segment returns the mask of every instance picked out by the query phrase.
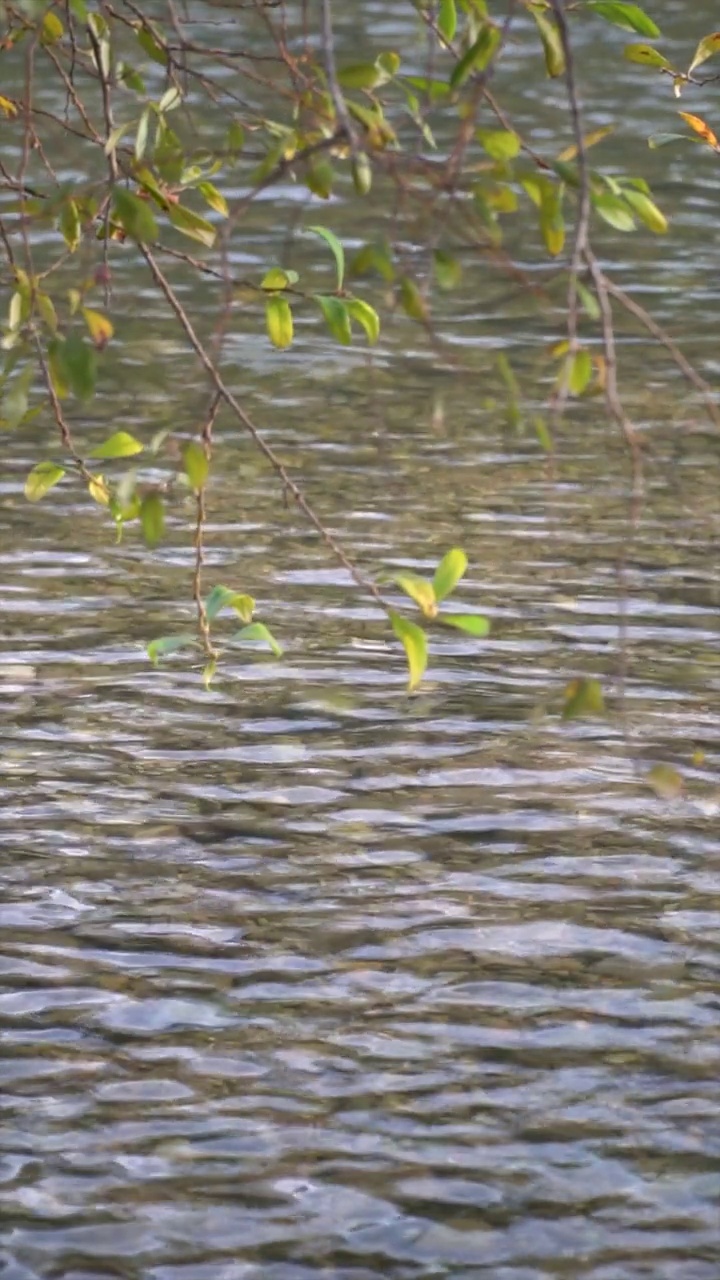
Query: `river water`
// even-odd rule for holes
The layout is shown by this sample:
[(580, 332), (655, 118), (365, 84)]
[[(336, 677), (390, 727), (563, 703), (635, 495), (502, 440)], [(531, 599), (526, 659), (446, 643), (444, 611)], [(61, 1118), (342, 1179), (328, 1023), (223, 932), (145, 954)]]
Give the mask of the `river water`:
[[(494, 269), (469, 258), (461, 290), (438, 304), (439, 350), (406, 321), (385, 315), (385, 340), (371, 364), (359, 347), (341, 355), (308, 316), (291, 353), (272, 355), (253, 315), (228, 349), (233, 384), (340, 538), (367, 569), (430, 568), (448, 546), (463, 545), (472, 562), (461, 600), (492, 617), (491, 640), (433, 633), (429, 678), (413, 699), (405, 696), (403, 659), (376, 615), (293, 512), (230, 419), (217, 422), (223, 462), (210, 493), (208, 580), (250, 591), (286, 650), (280, 659), (232, 650), (209, 694), (189, 662), (149, 667), (143, 644), (188, 623), (190, 513), (176, 508), (165, 542), (150, 554), (130, 530), (122, 545), (71, 484), (30, 508), (21, 486), (42, 445), (40, 424), (10, 438), (0, 481), (3, 736), (0, 807), (0, 1274), (4, 1280), (437, 1280), (716, 1280), (720, 1272), (720, 702), (717, 439), (670, 363), (651, 350), (634, 324), (622, 324), (621, 360), (628, 403), (648, 443), (647, 492), (634, 533), (628, 521), (628, 460), (595, 402), (573, 413), (559, 430), (554, 472), (528, 426), (509, 426), (495, 352), (508, 351), (529, 402), (543, 402), (546, 348), (562, 321)], [(674, 227), (669, 238), (602, 236), (617, 279), (653, 308), (709, 378), (717, 371), (718, 180), (712, 152), (644, 149), (648, 133), (674, 127), (668, 86), (592, 50), (587, 40), (581, 60), (591, 123), (626, 107), (611, 162), (649, 175)], [(116, 284), (117, 358), (105, 366), (101, 396), (76, 431), (190, 429), (204, 401), (201, 381), (136, 266)], [(272, 261), (292, 190), (250, 210), (236, 259), (252, 272)], [(562, 723), (563, 688), (574, 675), (600, 677), (608, 700), (608, 719)], [(411, 39), (390, 6), (364, 6), (381, 48)], [(710, 4), (671, 24), (688, 53), (713, 24)], [(514, 89), (521, 118), (552, 125), (556, 86), (541, 102)], [(683, 794), (658, 798), (645, 776), (658, 763), (683, 774)], [(341, 203), (299, 211), (357, 238)], [(322, 250), (302, 242), (293, 260), (322, 279)], [(192, 305), (210, 324), (214, 294), (196, 285)], [(361, 19), (346, 5), (341, 30), (349, 49)], [(709, 90), (687, 109), (713, 112)]]

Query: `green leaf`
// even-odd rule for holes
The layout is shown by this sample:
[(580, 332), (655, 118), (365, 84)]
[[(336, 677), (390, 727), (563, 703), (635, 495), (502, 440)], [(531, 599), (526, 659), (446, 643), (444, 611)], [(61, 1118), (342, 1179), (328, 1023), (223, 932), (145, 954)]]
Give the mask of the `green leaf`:
[(373, 89), (383, 82), (386, 78), (381, 67), (374, 63), (364, 63), (352, 64), (340, 69), (337, 76), (338, 82), (343, 89), (350, 90), (358, 90)]
[(291, 308), (286, 298), (278, 294), (274, 294), (267, 298), (265, 305), (267, 332), (272, 343), (276, 348), (283, 349), (288, 347), (293, 341), (293, 318)]
[(6, 429), (14, 429), (22, 423), (28, 413), (29, 399), (29, 391), (35, 378), (36, 369), (32, 364), (28, 364), (15, 378), (4, 393), (0, 407), (0, 426)]
[(513, 159), (519, 154), (521, 147), (521, 141), (517, 134), (508, 130), (501, 130), (477, 129), (476, 135), (487, 154), (493, 159), (500, 161)]
[(593, 205), (600, 216), (610, 225), (617, 230), (628, 232), (635, 230), (635, 221), (626, 203), (620, 198), (609, 193), (593, 196)]
[(487, 22), (482, 28), (478, 36), (456, 65), (450, 77), (449, 83), (451, 91), (461, 87), (471, 74), (477, 71), (483, 72), (491, 60), (499, 43), (500, 35), (499, 29)]
[(418, 687), (426, 670), (428, 657), (426, 633), (422, 628), (390, 610), (389, 617), (395, 635), (404, 647), (407, 659), (409, 671), (409, 692), (413, 692)]
[(178, 204), (171, 204), (168, 209), (168, 215), (171, 223), (180, 232), (209, 248), (213, 247), (216, 237), (216, 230), (209, 221), (189, 209)]
[(256, 622), (242, 628), (233, 638), (242, 642), (256, 642), (266, 644), (271, 650), (276, 657), (282, 656), (283, 650), (268, 628), (262, 623)]
[(64, 202), (60, 211), (59, 226), (66, 243), (72, 253), (76, 250), (80, 242), (81, 234), (81, 224), (77, 202), (71, 199)]
[(142, 243), (153, 243), (157, 238), (158, 232), (157, 225), (154, 215), (147, 201), (141, 199), (136, 195), (119, 186), (115, 190), (113, 200), (113, 217), (130, 237)]
[(249, 595), (236, 592), (229, 588), (220, 585), (213, 588), (205, 600), (205, 609), (208, 622), (214, 621), (221, 611), (226, 608), (232, 608), (243, 622), (250, 624), (255, 606), (255, 600)]
[(211, 659), (206, 665), (203, 670), (203, 682), (206, 690), (209, 690), (212, 681), (217, 671), (218, 664), (216, 659)]
[(348, 304), (334, 296), (314, 295), (315, 300), (319, 305), (323, 313), (328, 330), (335, 339), (343, 345), (349, 345), (352, 341), (352, 335), (350, 321), (350, 313)]
[(149, 27), (143, 26), (137, 30), (137, 38), (138, 42), (146, 53), (156, 62), (163, 67), (167, 66), (168, 60), (167, 54), (157, 41), (153, 33)]
[(150, 642), (147, 647), (147, 654), (152, 663), (156, 666), (160, 659), (168, 656), (184, 648), (196, 646), (197, 642), (196, 637), (188, 632), (182, 634), (160, 637)]
[(232, 121), (228, 127), (227, 138), (227, 147), (230, 152), (240, 152), (244, 146), (245, 140), (245, 131), (242, 125), (237, 121)]
[(130, 457), (142, 452), (144, 447), (136, 438), (129, 433), (121, 430), (115, 433), (104, 442), (90, 452), (89, 457), (96, 459), (113, 459)]
[(669, 60), (654, 47), (644, 44), (632, 44), (625, 47), (623, 55), (626, 59), (637, 64), (666, 69), (671, 67)]
[(696, 68), (720, 52), (720, 32), (714, 32), (701, 39), (697, 47), (692, 61), (688, 70), (690, 76)]
[(87, 343), (79, 334), (72, 333), (65, 339), (53, 344), (53, 351), (59, 367), (62, 381), (68, 386), (77, 399), (84, 401), (91, 399), (94, 393), (97, 379), (97, 354), (95, 348)]
[(654, 21), (637, 5), (633, 3), (628, 3), (623, 0), (587, 0), (587, 8), (605, 19), (609, 22), (622, 28), (650, 38), (657, 38), (662, 34)]
[(484, 638), (490, 633), (490, 622), (486, 617), (479, 615), (467, 615), (441, 614), (437, 617), (439, 622), (453, 627), (477, 638)]
[(462, 273), (459, 261), (443, 250), (436, 250), (433, 255), (433, 264), (436, 279), (439, 287), (446, 291), (453, 290), (460, 282)]
[(315, 225), (307, 228), (308, 232), (321, 238), (327, 243), (333, 254), (335, 261), (337, 273), (337, 289), (340, 293), (343, 288), (345, 272), (345, 258), (343, 246), (332, 231), (322, 226)]
[(49, 461), (44, 461), (34, 466), (27, 478), (24, 489), (25, 497), (32, 502), (39, 501), (55, 485), (65, 476), (65, 469)]
[(648, 145), (650, 149), (657, 149), (678, 141), (683, 142), (700, 143), (701, 139), (689, 135), (664, 132), (659, 134), (653, 135), (648, 139)]
[(161, 540), (164, 531), (165, 521), (165, 514), (163, 500), (156, 490), (145, 495), (142, 501), (140, 509), (140, 518), (143, 535), (148, 546), (153, 547)]
[(413, 280), (406, 276), (399, 281), (399, 300), (408, 317), (420, 323), (426, 323), (428, 317), (427, 306), (418, 286)]
[(546, 181), (542, 181), (539, 223), (544, 242), (549, 253), (553, 256), (557, 256), (562, 252), (565, 241), (565, 225), (562, 212), (563, 188), (561, 184)]
[(385, 282), (390, 283), (395, 279), (395, 273), (388, 246), (381, 244), (374, 244), (370, 243), (362, 246), (353, 257), (350, 268), (350, 274), (354, 276), (365, 275), (372, 271), (377, 272)]
[(436, 616), (438, 603), (432, 583), (418, 575), (410, 573), (403, 573), (393, 577), (394, 583), (410, 597), (418, 606), (426, 617), (432, 618)]
[(665, 234), (668, 230), (668, 223), (663, 213), (645, 193), (625, 187), (623, 191), (624, 198), (640, 219), (649, 229), (657, 234)]
[(370, 345), (374, 345), (378, 341), (380, 330), (380, 323), (378, 314), (372, 306), (363, 300), (355, 298), (345, 300), (346, 308), (351, 318), (359, 323), (366, 333)]
[(572, 681), (567, 685), (562, 715), (563, 720), (567, 720), (597, 716), (604, 716), (606, 711), (602, 688), (598, 680), (593, 678), (580, 678)]
[(453, 548), (444, 555), (437, 568), (433, 580), (433, 587), (435, 596), (438, 602), (442, 602), (455, 588), (466, 572), (468, 564), (467, 556), (461, 548)]
[(452, 41), (455, 35), (457, 27), (457, 13), (455, 0), (440, 0), (437, 22), (438, 29), (443, 37), (448, 43)]
[(580, 280), (576, 280), (576, 287), (578, 296), (586, 313), (590, 319), (596, 321), (600, 319), (601, 313), (599, 304), (594, 293), (589, 289)]
[(201, 490), (207, 482), (209, 471), (209, 461), (203, 445), (198, 441), (190, 441), (183, 448), (182, 453), (183, 467), (192, 488), (196, 491)]
[(564, 50), (560, 33), (556, 24), (547, 17), (545, 13), (531, 5), (530, 11), (537, 25), (543, 47), (548, 77), (557, 78), (565, 73), (566, 63)]
[(331, 196), (335, 173), (333, 166), (327, 158), (321, 157), (311, 157), (308, 163), (306, 178), (306, 185), (312, 193), (322, 199), (327, 200)]

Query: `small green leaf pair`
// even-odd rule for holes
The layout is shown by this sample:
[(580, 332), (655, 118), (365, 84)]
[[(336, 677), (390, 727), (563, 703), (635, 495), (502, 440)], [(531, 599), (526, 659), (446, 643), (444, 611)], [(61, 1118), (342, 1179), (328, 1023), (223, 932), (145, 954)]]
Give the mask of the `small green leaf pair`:
[[(440, 614), (439, 606), (454, 590), (466, 571), (468, 562), (464, 551), (453, 547), (441, 560), (431, 581), (413, 573), (404, 573), (393, 576), (392, 581), (412, 599), (427, 620), (436, 621), (455, 628), (477, 638), (482, 638), (488, 635), (490, 628), (489, 620), (482, 615), (468, 614)], [(394, 632), (405, 648), (409, 669), (409, 688), (412, 692), (419, 685), (427, 666), (427, 636), (422, 627), (391, 610), (389, 616)]]
[[(204, 602), (205, 622), (212, 624), (223, 609), (231, 609), (245, 625), (231, 638), (242, 643), (259, 643), (267, 646), (277, 658), (282, 655), (282, 648), (265, 624), (252, 621), (256, 601), (247, 594), (236, 592), (227, 587), (219, 585), (211, 590)], [(198, 635), (187, 632), (158, 638), (148, 644), (147, 654), (153, 664), (157, 665), (160, 659), (171, 655), (185, 648), (201, 646)], [(214, 676), (217, 664), (214, 657), (205, 667), (204, 678), (207, 687)]]

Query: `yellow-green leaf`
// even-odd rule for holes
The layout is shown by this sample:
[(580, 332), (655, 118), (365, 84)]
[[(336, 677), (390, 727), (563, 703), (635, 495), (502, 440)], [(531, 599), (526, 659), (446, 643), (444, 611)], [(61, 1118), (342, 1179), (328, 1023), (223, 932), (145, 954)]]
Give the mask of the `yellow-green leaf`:
[(173, 636), (161, 637), (151, 641), (147, 648), (147, 654), (152, 663), (156, 666), (160, 658), (168, 656), (184, 648), (195, 646), (197, 642), (196, 637), (189, 633), (185, 633)]
[(519, 136), (514, 132), (506, 130), (477, 129), (476, 135), (487, 154), (492, 158), (499, 161), (513, 159), (519, 154), (521, 144)]
[(537, 25), (543, 47), (547, 72), (551, 78), (556, 78), (561, 76), (565, 73), (566, 63), (561, 35), (556, 24), (542, 11), (534, 6), (530, 6), (530, 11)]
[(38, 291), (35, 297), (37, 308), (44, 322), (53, 334), (57, 333), (58, 324), (56, 310), (53, 302), (49, 295)]
[(665, 234), (668, 230), (668, 222), (663, 213), (646, 194), (628, 187), (624, 187), (623, 193), (624, 198), (631, 206), (640, 219), (649, 229), (657, 234)]
[(453, 548), (444, 555), (437, 568), (433, 580), (433, 586), (434, 594), (438, 602), (442, 602), (455, 588), (467, 570), (468, 560), (464, 551), (459, 548)]
[(109, 318), (99, 311), (83, 307), (82, 312), (91, 337), (96, 347), (103, 349), (114, 333), (113, 325)]
[(365, 152), (361, 152), (353, 157), (351, 167), (354, 188), (357, 194), (361, 196), (367, 195), (371, 191), (373, 175), (371, 161)]
[(426, 670), (428, 657), (426, 634), (422, 628), (396, 613), (391, 611), (389, 617), (394, 633), (405, 649), (409, 672), (409, 692), (414, 691), (420, 683)]
[(213, 247), (216, 237), (216, 230), (209, 221), (189, 209), (178, 204), (171, 204), (168, 209), (168, 216), (173, 226), (182, 233), (209, 248)]
[(444, 250), (436, 250), (433, 255), (433, 262), (435, 277), (440, 288), (447, 291), (456, 287), (460, 282), (462, 272), (459, 261)]
[(49, 461), (44, 461), (34, 466), (27, 478), (24, 489), (25, 497), (32, 502), (39, 501), (55, 485), (65, 476), (65, 469)]
[(440, 0), (440, 4), (438, 12), (437, 23), (439, 32), (448, 43), (452, 41), (455, 35), (457, 27), (457, 13), (455, 0)]
[(41, 37), (42, 44), (51, 44), (62, 38), (64, 34), (64, 27), (62, 22), (58, 16), (51, 12), (46, 12), (42, 20)]
[(283, 349), (288, 347), (293, 341), (293, 318), (291, 308), (286, 298), (278, 294), (268, 297), (265, 304), (267, 333), (272, 343), (276, 348)]
[(152, 243), (157, 239), (157, 224), (153, 213), (147, 202), (134, 194), (121, 187), (116, 187), (113, 200), (113, 217), (130, 237), (141, 242)]
[(96, 459), (107, 460), (130, 457), (143, 451), (143, 445), (134, 436), (123, 430), (116, 432), (90, 452), (89, 457)]
[(366, 333), (370, 345), (374, 345), (378, 339), (380, 331), (380, 323), (378, 314), (372, 306), (363, 300), (357, 298), (345, 299), (345, 306), (351, 318), (359, 323)]
[(70, 251), (74, 252), (78, 246), (81, 236), (81, 224), (78, 206), (75, 200), (70, 199), (64, 202), (61, 209), (59, 223), (61, 232)]
[(660, 763), (651, 768), (646, 775), (646, 783), (660, 799), (669, 800), (676, 799), (683, 793), (685, 784), (683, 776), (671, 765)]
[(403, 573), (395, 576), (393, 580), (418, 606), (424, 615), (429, 618), (434, 618), (437, 613), (437, 599), (432, 583), (418, 575), (411, 573)]
[(579, 678), (570, 682), (566, 689), (562, 717), (566, 720), (605, 715), (605, 703), (601, 685), (597, 679), (591, 678)]
[(206, 484), (209, 473), (209, 462), (205, 448), (199, 441), (190, 441), (183, 448), (182, 453), (183, 467), (192, 488), (197, 491), (201, 490)]
[(696, 68), (706, 61), (720, 52), (720, 31), (716, 31), (701, 39), (697, 47), (692, 61), (687, 74), (691, 75)]
[(101, 505), (106, 506), (110, 504), (111, 494), (107, 483), (101, 474), (91, 475), (88, 484), (88, 490), (94, 501)]
[(140, 509), (140, 518), (143, 535), (147, 544), (152, 548), (161, 540), (164, 531), (165, 521), (165, 513), (163, 500), (157, 490), (145, 495), (142, 501)]
[(231, 608), (240, 617), (241, 621), (247, 624), (251, 622), (255, 606), (255, 600), (249, 595), (236, 592), (229, 588), (222, 586), (215, 586), (205, 600), (205, 610), (208, 621), (212, 622), (224, 608)]
[(570, 394), (574, 396), (581, 396), (591, 380), (593, 368), (591, 354), (583, 348), (567, 356), (563, 370), (560, 376), (561, 383), (565, 383)]
[(268, 646), (276, 657), (282, 656), (283, 651), (280, 645), (267, 627), (260, 622), (256, 622), (244, 627), (235, 635), (234, 639), (243, 642), (254, 642), (264, 644)]
[(261, 288), (265, 290), (283, 290), (297, 283), (298, 279), (298, 274), (294, 271), (286, 271), (283, 269), (275, 267), (268, 270), (261, 282)]
[(645, 44), (632, 44), (625, 47), (623, 56), (629, 61), (642, 65), (665, 69), (669, 69), (671, 65), (668, 59), (655, 48)]
[(461, 87), (472, 73), (485, 70), (492, 58), (498, 46), (500, 38), (500, 30), (492, 24), (485, 23), (476, 39), (457, 63), (451, 75), (449, 83), (451, 90), (455, 90)]
[(323, 313), (328, 330), (335, 339), (343, 345), (350, 345), (352, 338), (349, 305), (344, 301), (334, 296), (314, 295), (316, 301), (319, 305)]
[(152, 31), (149, 27), (143, 26), (137, 30), (137, 38), (138, 42), (146, 53), (156, 62), (163, 67), (167, 66), (168, 60), (168, 55), (158, 42)]
[(229, 211), (227, 201), (220, 191), (210, 181), (202, 181), (197, 184), (197, 190), (201, 194), (207, 205), (222, 216), (227, 218)]
[(334, 233), (324, 226), (315, 225), (307, 228), (308, 232), (322, 238), (330, 248), (336, 264), (337, 280), (337, 289), (340, 293), (343, 289), (345, 270), (345, 258), (343, 246)]
[(445, 625), (448, 625), (464, 632), (476, 638), (484, 638), (490, 633), (490, 621), (482, 615), (472, 614), (455, 615), (451, 614), (440, 614), (438, 620)]
[(625, 0), (587, 0), (587, 7), (610, 22), (626, 30), (651, 38), (657, 38), (662, 34), (654, 21), (635, 3), (630, 3)]
[(427, 322), (428, 314), (426, 303), (416, 283), (410, 278), (406, 276), (399, 281), (399, 297), (401, 305), (409, 318), (422, 323)]

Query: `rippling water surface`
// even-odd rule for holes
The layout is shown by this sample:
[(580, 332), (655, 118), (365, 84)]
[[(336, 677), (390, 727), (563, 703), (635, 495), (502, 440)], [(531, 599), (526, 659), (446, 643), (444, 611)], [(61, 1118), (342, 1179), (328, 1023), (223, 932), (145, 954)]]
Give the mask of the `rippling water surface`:
[[(448, 357), (431, 358), (416, 332), (397, 320), (372, 368), (357, 354), (343, 366), (312, 324), (300, 332), (299, 359), (270, 356), (260, 340), (238, 343), (236, 383), (333, 527), (369, 569), (431, 566), (449, 545), (463, 544), (473, 563), (461, 600), (493, 618), (491, 641), (433, 635), (430, 679), (412, 700), (405, 696), (402, 658), (379, 619), (281, 499), (230, 421), (218, 423), (224, 464), (211, 493), (208, 578), (251, 592), (286, 648), (281, 660), (231, 651), (210, 694), (185, 661), (150, 670), (142, 644), (188, 619), (190, 513), (177, 512), (164, 545), (151, 555), (130, 534), (120, 547), (71, 486), (29, 509), (20, 493), (38, 441), (18, 434), (0, 485), (3, 741), (0, 780), (0, 1274), (4, 1280), (322, 1280), (541, 1280), (717, 1280), (720, 1270), (720, 701), (717, 443), (673, 375), (628, 333), (622, 349), (630, 403), (649, 444), (648, 494), (634, 535), (627, 520), (627, 460), (593, 406), (561, 428), (555, 475), (528, 434), (507, 430), (489, 349), (504, 344), (528, 378), (546, 334), (542, 314), (521, 296), (496, 304), (491, 279), (478, 302), (472, 278), (444, 321)], [(665, 192), (679, 229), (664, 247), (638, 239), (632, 277), (656, 300), (656, 312), (708, 360), (718, 313), (699, 254), (705, 205), (719, 197), (710, 172), (672, 156)], [(188, 361), (158, 317), (153, 334), (153, 413), (187, 430), (203, 402), (202, 386), (187, 387)], [(148, 407), (128, 392), (137, 297), (155, 307), (140, 277), (117, 302), (130, 356), (97, 411), (117, 422), (143, 421)], [(562, 724), (558, 714), (571, 675), (599, 675), (608, 696), (608, 720)], [(644, 779), (656, 763), (675, 766), (686, 779), (682, 796), (659, 800)], [(256, 212), (242, 252), (261, 264), (267, 251), (267, 212)], [(667, 126), (665, 97), (648, 93), (646, 130)]]

